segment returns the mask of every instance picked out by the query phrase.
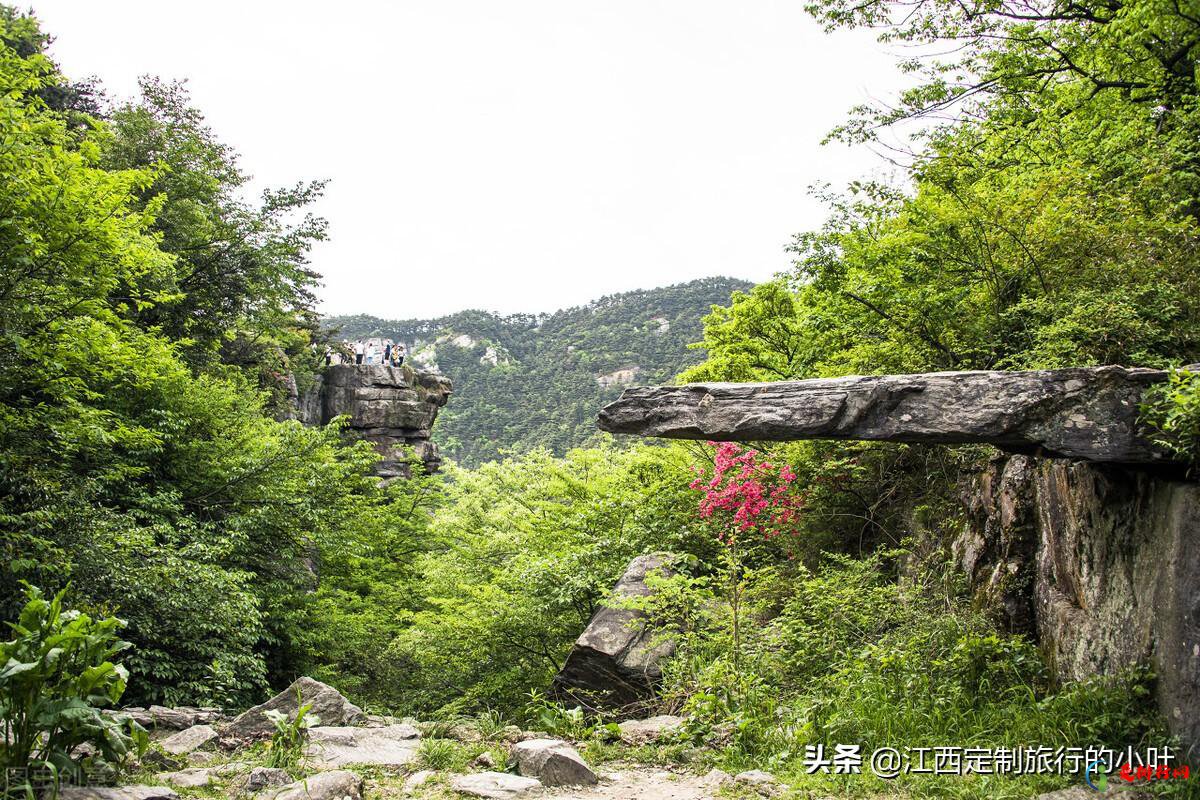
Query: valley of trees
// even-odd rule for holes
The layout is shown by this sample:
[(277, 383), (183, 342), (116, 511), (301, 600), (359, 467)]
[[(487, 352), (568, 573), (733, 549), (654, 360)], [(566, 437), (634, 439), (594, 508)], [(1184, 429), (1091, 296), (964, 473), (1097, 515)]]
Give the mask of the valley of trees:
[(619, 370), (634, 369), (637, 383), (665, 383), (702, 360), (702, 353), (688, 347), (701, 338), (701, 319), (715, 305), (727, 305), (734, 291), (750, 289), (748, 282), (714, 277), (671, 287), (612, 295), (583, 306), (550, 314), (501, 316), (481, 311), (467, 311), (432, 320), (389, 321), (367, 316), (333, 317), (322, 321), (339, 336), (350, 339), (378, 336), (405, 342), (418, 361), (433, 362), (454, 381), (454, 400), (439, 415), (435, 436), (445, 454), (463, 466), (476, 467), (503, 455), (542, 447), (557, 455), (596, 440), (595, 411), (619, 395), (622, 384), (603, 385), (600, 379)]
[[(98, 618), (120, 617), (129, 679), (121, 702), (248, 707), (303, 673), (329, 682), (369, 710), (450, 719), (487, 713), (524, 724), (576, 719), (540, 694), (631, 557), (660, 549), (685, 555), (691, 572), (672, 581), (657, 614), (678, 642), (656, 707), (687, 717), (683, 735), (645, 757), (695, 766), (772, 769), (805, 796), (1024, 797), (1066, 784), (1060, 776), (806, 775), (799, 762), (807, 745), (919, 746), (1116, 745), (1166, 742), (1144, 670), (1063, 686), (1030, 639), (1004, 631), (968, 594), (945, 545), (961, 524), (960, 479), (993, 455), (986, 449), (832, 442), (773, 444), (752, 455), (788, 468), (795, 512), (765, 534), (703, 513), (696, 472), (711, 476), (717, 454), (706, 444), (616, 442), (589, 434), (601, 391), (594, 376), (639, 363), (640, 381), (759, 380), (942, 369), (1045, 367), (1113, 363), (1162, 367), (1200, 362), (1200, 12), (1169, 0), (951, 2), (947, 0), (814, 0), (810, 12), (829, 28), (875, 26), (885, 37), (945, 54), (904, 64), (919, 80), (895, 105), (857, 109), (834, 138), (869, 141), (910, 118), (922, 122), (899, 185), (857, 183), (831, 201), (828, 224), (794, 239), (795, 269), (753, 289), (722, 279), (627, 295), (540, 319), (502, 319), (475, 312), (420, 324), (342, 318), (342, 335), (380, 333), (429, 340), (444, 330), (470, 334), (480, 346), (437, 348), (438, 364), (459, 383), (438, 433), (461, 462), (440, 474), (382, 485), (369, 474), (376, 454), (339, 431), (284, 421), (288, 374), (303, 388), (315, 372), (326, 335), (313, 309), (316, 275), (307, 255), (325, 225), (306, 211), (323, 186), (312, 182), (245, 199), (246, 170), (178, 84), (146, 78), (139, 98), (119, 103), (59, 72), (36, 19), (0, 6), (0, 612), (15, 620), (29, 583)], [(1161, 411), (1193, 458), (1200, 400), (1184, 378)], [(507, 366), (479, 364), (487, 343), (503, 348)]]

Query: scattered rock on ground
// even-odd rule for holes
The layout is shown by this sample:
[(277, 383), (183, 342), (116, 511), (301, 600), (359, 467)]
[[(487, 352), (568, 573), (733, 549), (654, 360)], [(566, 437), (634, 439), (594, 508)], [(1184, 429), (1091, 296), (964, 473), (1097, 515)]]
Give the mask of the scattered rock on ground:
[(164, 750), (174, 755), (185, 755), (193, 751), (198, 750), (215, 741), (218, 735), (216, 729), (210, 725), (202, 724), (192, 726), (171, 735), (159, 743)]
[(362, 780), (356, 773), (346, 770), (337, 770), (315, 774), (290, 784), (272, 793), (266, 793), (271, 800), (347, 800), (361, 800)]
[(246, 787), (250, 792), (258, 791), (271, 787), (285, 786), (291, 782), (291, 777), (287, 771), (282, 769), (261, 766), (253, 768), (247, 776)]
[[(450, 782), (451, 788), (458, 792), (472, 796), (500, 800), (505, 800), (522, 796), (542, 786), (538, 779), (497, 772), (482, 772), (472, 774), (455, 776)], [(290, 797), (281, 800), (292, 800)]]
[(189, 768), (180, 771), (161, 773), (156, 776), (158, 780), (176, 787), (185, 788), (193, 788), (207, 786), (212, 782), (212, 772), (206, 768)]
[(496, 766), (495, 761), (490, 752), (484, 751), (477, 756), (472, 762), (473, 766), (487, 769), (491, 769)]
[(275, 710), (288, 715), (294, 715), (298, 709), (297, 690), (300, 694), (300, 702), (312, 705), (309, 714), (316, 716), (323, 725), (351, 725), (365, 720), (365, 714), (334, 688), (308, 677), (300, 677), (286, 689), (266, 702), (250, 709), (236, 717), (222, 732), (223, 736), (235, 739), (252, 739), (269, 737), (275, 729), (273, 723), (264, 713), (269, 710)]
[(217, 754), (210, 751), (203, 751), (197, 750), (187, 754), (186, 759), (188, 764), (192, 766), (210, 766), (217, 758)]
[(704, 775), (701, 780), (704, 785), (715, 789), (733, 781), (733, 776), (722, 770), (714, 768)]
[(680, 729), (684, 723), (684, 719), (680, 717), (671, 715), (659, 715), (647, 719), (639, 720), (629, 720), (619, 724), (621, 742), (631, 745), (640, 745), (655, 741)]
[(60, 788), (58, 795), (59, 800), (178, 800), (178, 795), (171, 788), (164, 786), (132, 785), (116, 787), (79, 786), (68, 786)]
[(456, 741), (469, 744), (483, 741), (483, 736), (475, 726), (467, 724), (459, 724), (451, 727), (446, 731), (445, 736)]
[(199, 716), (198, 710), (189, 708), (171, 708), (155, 705), (151, 705), (147, 712), (150, 718), (151, 726), (156, 729), (182, 730), (197, 724)]
[(749, 770), (737, 774), (733, 779), (736, 783), (752, 787), (762, 794), (774, 794), (781, 791), (781, 787), (775, 776), (762, 770)]
[(521, 775), (537, 777), (543, 785), (550, 786), (567, 785), (592, 785), (598, 782), (596, 775), (574, 748), (564, 741), (555, 739), (537, 739), (517, 743), (512, 750), (512, 754)]
[(140, 760), (144, 766), (160, 768), (164, 771), (172, 771), (184, 768), (186, 764), (186, 760), (181, 758), (157, 749), (148, 749)]
[(251, 770), (251, 765), (245, 762), (229, 762), (212, 768), (211, 769), (213, 773), (222, 776), (227, 776)]
[(350, 764), (368, 764), (384, 766), (400, 766), (408, 764), (414, 759), (418, 745), (419, 731), (411, 725), (401, 724), (375, 728), (341, 727), (316, 727), (309, 729), (304, 755), (320, 767), (344, 766)]
[(412, 794), (436, 774), (434, 770), (421, 770), (407, 777), (403, 785), (402, 791), (406, 794)]
[(510, 743), (514, 743), (522, 740), (526, 738), (521, 728), (515, 725), (507, 725), (498, 732), (498, 738), (503, 741)]

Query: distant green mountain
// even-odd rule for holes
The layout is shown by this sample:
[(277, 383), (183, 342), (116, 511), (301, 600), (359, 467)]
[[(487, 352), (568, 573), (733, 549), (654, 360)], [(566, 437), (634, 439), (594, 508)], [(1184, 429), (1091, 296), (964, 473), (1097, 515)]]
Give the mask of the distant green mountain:
[(380, 336), (406, 342), (412, 360), (447, 374), (455, 384), (451, 400), (440, 416), (434, 433), (445, 454), (467, 467), (498, 458), (505, 449), (524, 451), (541, 445), (559, 454), (594, 437), (596, 411), (629, 384), (665, 382), (702, 359), (702, 353), (687, 347), (701, 338), (701, 319), (714, 304), (727, 305), (734, 290), (747, 290), (751, 283), (720, 276), (663, 288), (607, 296), (586, 305), (549, 314), (502, 316), (472, 309), (436, 319), (391, 321), (365, 315), (330, 317), (324, 321), (341, 338)]

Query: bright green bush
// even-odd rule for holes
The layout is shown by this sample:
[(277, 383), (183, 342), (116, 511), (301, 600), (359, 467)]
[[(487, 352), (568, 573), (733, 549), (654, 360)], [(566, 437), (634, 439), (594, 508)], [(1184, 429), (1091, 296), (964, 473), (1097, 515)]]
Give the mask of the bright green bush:
[[(25, 786), (7, 786), (13, 793), (40, 791), (37, 774), (44, 770), (55, 784), (67, 778), (78, 780), (81, 771), (93, 780), (105, 769), (118, 768), (130, 754), (142, 755), (149, 741), (145, 731), (125, 715), (106, 715), (101, 709), (116, 705), (124, 693), (128, 672), (112, 659), (131, 646), (116, 635), (124, 622), (113, 617), (97, 620), (78, 611), (62, 609), (65, 590), (48, 601), (35, 587), (26, 587), (24, 606), (16, 622), (10, 623), (15, 638), (0, 644), (0, 716), (4, 732), (0, 740), (0, 768), (9, 779), (26, 771)], [(93, 747), (94, 755), (84, 757), (76, 753), (81, 744)]]
[(294, 714), (289, 715), (271, 708), (264, 713), (273, 724), (274, 730), (267, 748), (266, 766), (293, 771), (298, 768), (309, 728), (320, 724), (319, 716), (309, 713), (312, 707), (311, 703), (304, 703), (299, 689), (296, 690), (297, 710)]
[(1155, 440), (1190, 462), (1200, 461), (1200, 372), (1181, 370), (1172, 370), (1167, 384), (1154, 387), (1146, 392), (1141, 410), (1141, 418), (1156, 431)]

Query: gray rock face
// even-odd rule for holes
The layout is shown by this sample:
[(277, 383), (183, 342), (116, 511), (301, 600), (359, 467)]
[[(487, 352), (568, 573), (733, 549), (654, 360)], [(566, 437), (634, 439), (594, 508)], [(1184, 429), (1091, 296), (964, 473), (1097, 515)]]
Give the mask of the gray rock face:
[(434, 770), (422, 770), (408, 776), (405, 781), (402, 788), (402, 792), (407, 795), (413, 794), (420, 788), (426, 784), (436, 773)]
[(309, 713), (318, 717), (322, 724), (352, 724), (363, 720), (365, 716), (361, 709), (351, 703), (332, 687), (307, 677), (300, 677), (285, 690), (269, 700), (244, 712), (234, 719), (222, 732), (222, 737), (236, 739), (268, 738), (274, 730), (274, 725), (264, 712), (275, 710), (290, 716), (295, 714), (298, 709), (297, 693), (299, 689), (302, 702), (312, 706)]
[(206, 768), (190, 768), (183, 770), (158, 774), (155, 778), (176, 787), (185, 788), (195, 788), (207, 786), (212, 782), (212, 772)]
[[(596, 612), (583, 633), (576, 641), (562, 669), (552, 683), (551, 692), (562, 702), (595, 710), (619, 710), (633, 707), (651, 697), (656, 684), (661, 677), (661, 661), (671, 655), (675, 647), (671, 641), (655, 642), (653, 632), (638, 623), (645, 616), (639, 611), (605, 606)], [(641, 556), (633, 560), (612, 592), (616, 598), (646, 596), (650, 591), (645, 577), (654, 570), (665, 576), (671, 575), (672, 556), (660, 553)]]
[(183, 730), (199, 724), (213, 724), (225, 719), (220, 711), (212, 708), (182, 707), (172, 708), (152, 704), (149, 708), (131, 707), (113, 711), (105, 711), (106, 716), (127, 716), (152, 733), (162, 734), (166, 732)]
[(775, 776), (762, 770), (749, 770), (738, 774), (732, 779), (736, 783), (750, 787), (761, 794), (770, 796), (782, 792), (782, 787)]
[(502, 800), (519, 797), (540, 788), (541, 784), (538, 779), (497, 772), (483, 772), (456, 776), (450, 781), (451, 789), (470, 796)]
[(652, 742), (678, 731), (686, 721), (681, 717), (670, 715), (660, 715), (651, 718), (639, 720), (630, 720), (619, 723), (620, 737), (621, 741), (630, 745), (639, 745)]
[(413, 761), (416, 755), (419, 733), (412, 725), (399, 724), (389, 726), (369, 728), (349, 727), (313, 727), (308, 732), (308, 742), (305, 748), (305, 756), (318, 768), (345, 766), (351, 764), (368, 764), (384, 766), (403, 766)]
[(252, 769), (247, 776), (246, 787), (248, 791), (255, 792), (272, 787), (284, 786), (292, 782), (291, 777), (287, 771), (277, 768), (264, 767), (260, 766)]
[(297, 418), (306, 424), (325, 425), (337, 416), (346, 415), (350, 432), (372, 443), (384, 459), (376, 467), (377, 474), (385, 478), (408, 476), (407, 460), (410, 453), (423, 463), (427, 471), (436, 471), (442, 462), (431, 438), (432, 426), (440, 408), (445, 405), (451, 392), (450, 379), (437, 373), (417, 371), (408, 366), (398, 367), (379, 365), (335, 365), (326, 368), (315, 384), (297, 399)]
[(362, 800), (362, 779), (354, 773), (346, 770), (337, 770), (316, 774), (290, 784), (276, 791), (267, 790), (258, 796), (275, 800), (354, 800)]
[(849, 439), (951, 444), (987, 443), (1012, 452), (1131, 464), (1169, 462), (1172, 456), (1147, 440), (1137, 421), (1138, 405), (1145, 388), (1167, 379), (1164, 371), (1110, 366), (1021, 372), (970, 371), (742, 384), (726, 383), (630, 388), (599, 413), (599, 428), (610, 432), (670, 438), (747, 441), (752, 440)]
[(109, 787), (87, 786), (65, 786), (60, 788), (58, 796), (61, 800), (178, 800), (178, 794), (167, 786), (132, 785), (131, 786)]
[(1157, 674), (1157, 701), (1171, 729), (1195, 755), (1200, 747), (1200, 558), (1195, 557), (1200, 540), (1200, 484), (1121, 467), (1043, 460), (1015, 456), (995, 462), (967, 488), (972, 500), (967, 527), (953, 545), (963, 568), (971, 576), (979, 598), (1017, 630), (1035, 635), (1061, 679), (1070, 680), (1115, 672), (1148, 660)]
[(173, 734), (160, 742), (160, 746), (166, 751), (174, 755), (184, 755), (200, 749), (215, 741), (218, 735), (216, 729), (210, 725), (196, 725)]
[(576, 785), (595, 785), (598, 781), (597, 776), (582, 758), (576, 749), (564, 741), (553, 739), (535, 739), (517, 743), (512, 749), (513, 758), (521, 775), (529, 777), (535, 777), (545, 786)]

